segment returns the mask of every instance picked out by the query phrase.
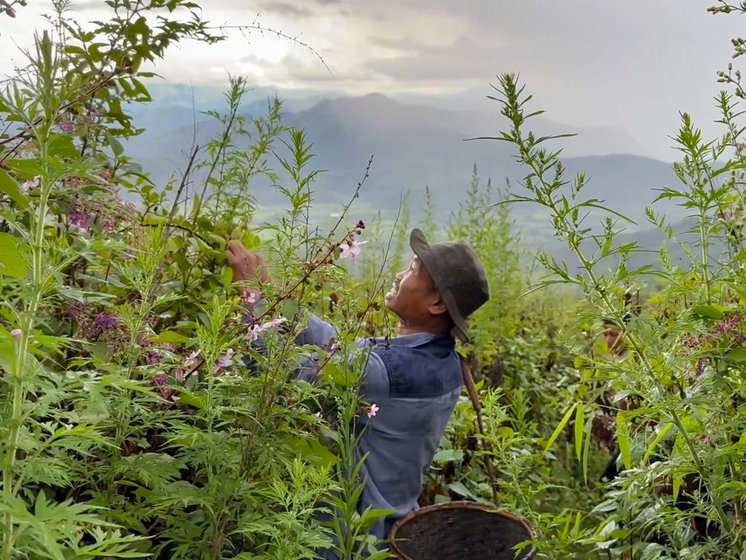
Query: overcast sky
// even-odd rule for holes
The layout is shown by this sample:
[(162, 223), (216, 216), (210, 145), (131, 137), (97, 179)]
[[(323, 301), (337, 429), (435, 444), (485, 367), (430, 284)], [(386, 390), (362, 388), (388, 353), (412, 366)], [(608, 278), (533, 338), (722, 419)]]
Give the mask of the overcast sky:
[[(710, 15), (705, 9), (716, 0), (297, 0), (201, 0), (205, 18), (216, 24), (249, 24), (255, 21), (305, 41), (323, 57), (328, 69), (306, 48), (268, 34), (231, 32), (231, 39), (214, 46), (183, 44), (158, 65), (158, 71), (170, 82), (218, 85), (226, 81), (227, 72), (245, 74), (255, 85), (273, 85), (288, 93), (327, 92), (331, 95), (378, 92), (393, 96), (418, 94), (453, 102), (453, 108), (496, 109), (485, 98), (497, 73), (518, 71), (550, 119), (578, 126), (618, 126), (631, 134), (659, 158), (674, 159), (666, 136), (675, 132), (679, 111), (690, 112), (704, 125), (718, 117), (711, 100), (720, 88), (714, 72), (727, 66), (732, 53), (730, 39), (746, 28), (746, 15)], [(36, 14), (51, 7), (47, 0), (29, 0), (30, 7), (18, 9), (18, 18), (0, 17), (0, 72), (9, 72), (17, 58), (15, 45), (28, 45), (33, 27), (43, 25)], [(102, 15), (103, 0), (72, 1), (81, 22)]]

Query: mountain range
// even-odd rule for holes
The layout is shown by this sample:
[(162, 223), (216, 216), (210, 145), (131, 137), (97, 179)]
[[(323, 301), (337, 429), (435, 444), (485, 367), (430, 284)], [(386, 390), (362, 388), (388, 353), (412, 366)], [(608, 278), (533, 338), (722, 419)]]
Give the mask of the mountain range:
[[(283, 105), (283, 123), (304, 130), (314, 155), (312, 167), (326, 170), (317, 176), (314, 186), (314, 200), (327, 209), (350, 200), (371, 156), (374, 160), (360, 197), (360, 218), (367, 218), (375, 210), (391, 216), (398, 210), (403, 191), (410, 191), (410, 205), (416, 215), (424, 204), (423, 187), (429, 186), (438, 219), (444, 222), (465, 198), (474, 164), (482, 181), (489, 179), (497, 186), (509, 185), (520, 194), (520, 179), (527, 173), (516, 164), (514, 146), (501, 141), (468, 139), (483, 136), (498, 136), (508, 125), (499, 113), (499, 103), (492, 102), (492, 111), (450, 110), (418, 103), (404, 103), (376, 93), (360, 97), (327, 99), (295, 99)], [(581, 171), (589, 178), (584, 197), (601, 199), (608, 206), (638, 223), (627, 227), (631, 230), (645, 227), (644, 208), (656, 198), (656, 189), (678, 184), (671, 164), (648, 157), (640, 143), (622, 130), (606, 127), (581, 129), (552, 122), (541, 116), (528, 121), (533, 131), (540, 135), (570, 133), (577, 136), (556, 141), (551, 147), (561, 147), (568, 180)], [(201, 145), (219, 133), (219, 123), (200, 111), (206, 108), (219, 109), (221, 98), (172, 88), (134, 111), (135, 123), (147, 131), (128, 142), (127, 151), (158, 183), (184, 168), (189, 150), (193, 143)], [(543, 211), (531, 205), (515, 205), (513, 216), (529, 242), (539, 243), (549, 235), (549, 223)], [(259, 95), (249, 100), (242, 109), (247, 116), (255, 116), (266, 112), (267, 100)], [(271, 189), (259, 186), (255, 194), (261, 205), (271, 207), (282, 203)], [(685, 214), (681, 208), (665, 203), (656, 209), (679, 221)]]

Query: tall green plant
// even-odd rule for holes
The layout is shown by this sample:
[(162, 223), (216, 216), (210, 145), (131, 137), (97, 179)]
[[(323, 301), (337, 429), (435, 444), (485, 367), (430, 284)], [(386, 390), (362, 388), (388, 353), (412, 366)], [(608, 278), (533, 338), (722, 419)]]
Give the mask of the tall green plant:
[[(500, 77), (499, 101), (511, 127), (497, 139), (512, 143), (528, 173), (522, 184), (526, 194), (514, 195), (517, 200), (538, 204), (550, 210), (556, 234), (565, 240), (577, 258), (581, 271), (573, 275), (566, 266), (545, 255), (544, 262), (553, 275), (547, 282), (559, 281), (579, 287), (599, 314), (615, 316), (632, 354), (621, 362), (583, 352), (576, 361), (582, 382), (578, 387), (581, 401), (570, 408), (555, 434), (564, 427), (575, 409), (576, 441), (584, 465), (589, 451), (590, 423), (583, 421), (605, 394), (632, 404), (616, 412), (616, 435), (625, 471), (606, 502), (597, 509), (602, 518), (598, 535), (589, 540), (601, 548), (645, 558), (684, 548), (701, 558), (718, 549), (724, 558), (736, 557), (744, 542), (738, 511), (744, 495), (728, 484), (741, 470), (733, 437), (743, 429), (737, 410), (744, 386), (738, 379), (742, 341), (740, 320), (731, 291), (720, 281), (722, 266), (712, 258), (711, 237), (723, 232), (713, 215), (732, 191), (731, 181), (719, 182), (741, 167), (740, 161), (722, 161), (726, 148), (736, 141), (729, 130), (720, 140), (705, 144), (686, 114), (677, 139), (685, 158), (675, 167), (684, 189), (665, 188), (661, 197), (681, 199), (684, 205), (697, 211), (700, 252), (689, 271), (666, 267), (655, 275), (665, 281), (658, 299), (665, 304), (666, 313), (658, 316), (645, 310), (639, 317), (630, 316), (624, 304), (624, 287), (645, 280), (648, 267), (628, 271), (627, 264), (635, 244), (615, 245), (616, 229), (614, 219), (607, 218), (598, 234), (584, 223), (591, 210), (605, 210), (594, 197), (585, 198), (586, 180), (582, 174), (567, 182), (558, 151), (544, 147), (554, 139), (524, 132), (527, 121), (542, 112), (527, 110), (530, 99), (512, 74)], [(666, 511), (647, 519), (641, 515), (645, 508), (657, 505)], [(735, 113), (723, 97), (723, 119), (726, 123)], [(683, 520), (694, 522), (693, 529), (682, 536)], [(612, 256), (611, 274), (599, 272)], [(674, 513), (690, 507), (694, 513), (688, 517)], [(596, 249), (588, 254), (588, 242)]]
[[(239, 113), (245, 81), (232, 80), (226, 115), (217, 115), (226, 130), (203, 151), (194, 150), (179, 186), (160, 190), (138, 171), (116, 138), (137, 132), (117, 111), (124, 100), (143, 100), (140, 63), (160, 56), (167, 45), (205, 29), (190, 2), (111, 3), (114, 19), (88, 32), (66, 19), (64, 2), (57, 3), (57, 46), (49, 35), (40, 36), (30, 71), (14, 79), (0, 95), (0, 115), (7, 126), (0, 140), (0, 219), (0, 281), (2, 285), (0, 425), (3, 476), (0, 506), (3, 558), (70, 558), (78, 556), (188, 558), (310, 558), (333, 543), (321, 519), (339, 488), (334, 456), (322, 443), (322, 433), (333, 433), (328, 423), (314, 415), (326, 389), (290, 381), (299, 364), (313, 351), (293, 344), (306, 322), (302, 310), (316, 303), (318, 282), (342, 291), (346, 276), (334, 262), (352, 231), (315, 232), (308, 222), (312, 178), (310, 150), (301, 131), (288, 131), (279, 121), (279, 102), (272, 103), (267, 118), (253, 120), (253, 131)], [(277, 286), (261, 286), (269, 301), (263, 306), (236, 295), (224, 253), (229, 238), (240, 238), (255, 251), (269, 245)], [(249, 232), (252, 210), (249, 187), (257, 176), (269, 177), (288, 205), (285, 220)], [(206, 170), (205, 195), (189, 207), (184, 199), (194, 171)], [(196, 18), (183, 26), (163, 14), (184, 9)], [(142, 207), (121, 201), (119, 189), (141, 194)], [(143, 23), (153, 13), (162, 17), (152, 29)], [(355, 388), (345, 385), (342, 393), (356, 399)], [(279, 137), (288, 152), (270, 148)], [(136, 47), (138, 59), (125, 58)]]

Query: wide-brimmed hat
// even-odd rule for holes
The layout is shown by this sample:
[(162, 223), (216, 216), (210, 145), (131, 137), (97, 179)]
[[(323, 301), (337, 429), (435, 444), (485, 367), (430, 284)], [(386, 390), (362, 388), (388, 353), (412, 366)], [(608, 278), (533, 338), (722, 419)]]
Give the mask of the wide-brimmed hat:
[(461, 241), (429, 245), (421, 229), (415, 228), (410, 235), (410, 246), (430, 274), (444, 301), (455, 326), (456, 333), (464, 340), (469, 340), (466, 325), (466, 319), (489, 299), (489, 290), (485, 272), (472, 249), (465, 243)]

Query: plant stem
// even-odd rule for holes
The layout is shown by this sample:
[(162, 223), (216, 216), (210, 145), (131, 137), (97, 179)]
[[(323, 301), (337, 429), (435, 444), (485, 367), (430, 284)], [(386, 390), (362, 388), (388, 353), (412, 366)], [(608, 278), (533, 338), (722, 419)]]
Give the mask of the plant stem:
[(700, 205), (699, 220), (699, 225), (700, 241), (702, 264), (704, 288), (707, 305), (711, 303), (711, 293), (708, 260), (708, 237), (706, 229), (706, 223), (705, 208)]
[[(13, 374), (13, 394), (11, 403), (11, 419), (3, 468), (3, 496), (8, 507), (18, 491), (14, 487), (14, 472), (19, 434), (22, 424), (26, 387), (25, 379), (29, 340), (34, 327), (35, 317), (42, 298), (43, 286), (42, 276), (44, 233), (48, 200), (52, 185), (47, 164), (47, 143), (43, 141), (40, 143), (40, 158), (44, 172), (41, 178), (41, 194), (35, 222), (35, 229), (31, 246), (32, 256), (32, 274), (31, 283), (33, 297), (26, 302), (23, 316), (25, 320), (22, 325), (22, 334), (18, 344), (15, 367)], [(4, 515), (3, 556), (5, 560), (11, 560), (13, 553), (14, 531), (14, 518), (9, 506)]]

